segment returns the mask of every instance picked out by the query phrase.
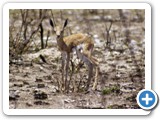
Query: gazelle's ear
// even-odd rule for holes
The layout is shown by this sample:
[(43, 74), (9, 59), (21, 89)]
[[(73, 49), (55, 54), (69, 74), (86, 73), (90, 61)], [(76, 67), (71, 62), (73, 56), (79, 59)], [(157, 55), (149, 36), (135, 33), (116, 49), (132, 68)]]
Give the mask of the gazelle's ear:
[(65, 21), (63, 28), (63, 29), (67, 26), (68, 22), (68, 17)]
[(54, 25), (52, 20), (50, 18), (50, 24), (54, 29)]

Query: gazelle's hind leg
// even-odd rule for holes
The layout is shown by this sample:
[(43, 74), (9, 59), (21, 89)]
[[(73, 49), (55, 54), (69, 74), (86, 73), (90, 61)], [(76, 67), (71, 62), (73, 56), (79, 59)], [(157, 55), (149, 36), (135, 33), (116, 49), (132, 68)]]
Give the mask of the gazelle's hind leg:
[(89, 57), (82, 53), (78, 50), (76, 48), (76, 51), (78, 58), (82, 60), (88, 67), (88, 73), (89, 71), (88, 75), (88, 79), (86, 87), (86, 91), (87, 89), (88, 91), (89, 87), (91, 80), (93, 72), (93, 64), (91, 60), (90, 61)]
[(91, 82), (93, 71), (93, 65), (94, 64), (90, 63), (88, 65), (88, 73), (89, 71), (88, 75), (88, 79), (86, 89), (87, 91), (89, 88), (89, 86)]
[(97, 60), (93, 57), (91, 57), (92, 62), (96, 70), (94, 82), (92, 89), (92, 90), (96, 90), (97, 88), (98, 80), (100, 68), (99, 70), (99, 64), (98, 60)]
[[(93, 46), (89, 49), (91, 50), (84, 49), (84, 53), (86, 57), (87, 56), (88, 59), (92, 65), (93, 66), (94, 66), (96, 71), (95, 76), (94, 83), (92, 89), (92, 90), (96, 90), (98, 82), (99, 72), (100, 71), (99, 68), (99, 64), (98, 60), (94, 57), (92, 55), (93, 50)], [(92, 67), (91, 69), (93, 69)]]

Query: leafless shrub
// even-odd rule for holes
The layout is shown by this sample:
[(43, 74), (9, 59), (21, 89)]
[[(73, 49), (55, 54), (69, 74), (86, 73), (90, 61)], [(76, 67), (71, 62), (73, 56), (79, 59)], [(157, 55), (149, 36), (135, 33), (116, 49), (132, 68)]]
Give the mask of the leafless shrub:
[(109, 26), (108, 28), (107, 24), (105, 24), (106, 32), (105, 39), (106, 37), (106, 46), (104, 47), (109, 48), (109, 46), (111, 42), (111, 38), (110, 33), (113, 22), (111, 21)]
[[(37, 13), (39, 11), (35, 10), (21, 9), (17, 11), (12, 10), (12, 12), (10, 12), (10, 20), (9, 31), (10, 49), (10, 54), (14, 54), (16, 56), (20, 55), (29, 49), (31, 42), (39, 35), (37, 35), (39, 31), (40, 28), (41, 38), (41, 45), (43, 49), (44, 47), (43, 38), (43, 29), (42, 22), (45, 18), (46, 12), (48, 10), (44, 10), (42, 13), (42, 10), (38, 10), (40, 11), (39, 14), (40, 14), (38, 18)], [(16, 17), (14, 16), (17, 15)]]

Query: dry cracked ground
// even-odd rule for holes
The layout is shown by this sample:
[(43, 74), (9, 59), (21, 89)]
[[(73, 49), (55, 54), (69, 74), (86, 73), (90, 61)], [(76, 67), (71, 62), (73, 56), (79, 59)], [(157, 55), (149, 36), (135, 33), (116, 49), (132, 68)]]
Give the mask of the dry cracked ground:
[[(28, 54), (24, 55), (26, 62), (17, 64), (10, 64), (9, 82), (9, 86), (10, 96), (9, 95), (10, 103), (10, 108), (17, 108), (15, 109), (22, 108), (52, 108), (50, 109), (59, 108), (129, 108), (138, 108), (136, 101), (136, 96), (139, 90), (141, 90), (144, 86), (145, 78), (140, 75), (137, 71), (137, 67), (134, 63), (130, 55), (124, 55), (128, 53), (121, 53), (116, 51), (112, 51), (112, 53), (108, 51), (104, 52), (98, 52), (101, 48), (96, 48), (98, 53), (96, 53), (98, 58), (100, 58), (100, 75), (98, 85), (96, 91), (84, 92), (83, 89), (87, 80), (87, 70), (85, 65), (81, 67), (77, 73), (73, 73), (69, 93), (64, 94), (59, 91), (58, 81), (62, 80), (61, 79), (61, 62), (60, 53), (54, 48), (49, 48), (33, 54)], [(52, 64), (43, 63), (39, 57), (42, 54), (47, 56), (48, 55), (52, 56), (52, 58), (48, 57), (47, 61), (51, 61)], [(75, 80), (78, 88), (78, 91), (74, 93), (72, 89), (72, 81)], [(135, 58), (142, 57), (140, 55)], [(32, 62), (28, 62), (32, 60), (30, 59), (34, 60)], [(139, 65), (141, 62), (139, 59)], [(93, 85), (91, 83), (90, 87)]]

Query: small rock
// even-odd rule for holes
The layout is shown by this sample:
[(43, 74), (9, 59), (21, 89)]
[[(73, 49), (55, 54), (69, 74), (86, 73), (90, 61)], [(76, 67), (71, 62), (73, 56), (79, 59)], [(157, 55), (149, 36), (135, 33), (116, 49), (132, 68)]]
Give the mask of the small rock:
[(21, 83), (17, 83), (13, 85), (17, 87), (22, 87), (24, 85)]
[(55, 93), (59, 90), (57, 86), (53, 86), (52, 88), (52, 92)]
[(29, 83), (25, 81), (23, 81), (24, 86), (25, 85), (29, 85)]
[(36, 81), (34, 82), (42, 82), (44, 81), (40, 78), (36, 78)]
[(43, 84), (39, 84), (38, 83), (37, 88), (44, 88), (46, 86)]
[(52, 91), (53, 93), (57, 93), (55, 92), (58, 90), (54, 89)]
[(48, 98), (47, 94), (45, 92), (41, 91), (34, 91), (34, 99), (39, 99), (43, 100)]
[(46, 76), (46, 78), (47, 80), (51, 80), (53, 78), (51, 77), (53, 76), (50, 75)]
[(49, 105), (49, 103), (48, 102), (40, 101), (35, 101), (34, 104), (37, 105)]
[(70, 103), (75, 102), (75, 100), (67, 99), (65, 99), (64, 102), (66, 103)]
[(27, 102), (26, 105), (29, 107), (34, 106), (32, 104)]
[(43, 67), (40, 67), (41, 72), (43, 69)]
[(13, 101), (18, 99), (20, 96), (19, 97), (19, 92), (15, 91), (10, 91), (9, 94), (9, 100), (13, 100)]
[(31, 68), (30, 67), (26, 67), (26, 70), (30, 70)]

